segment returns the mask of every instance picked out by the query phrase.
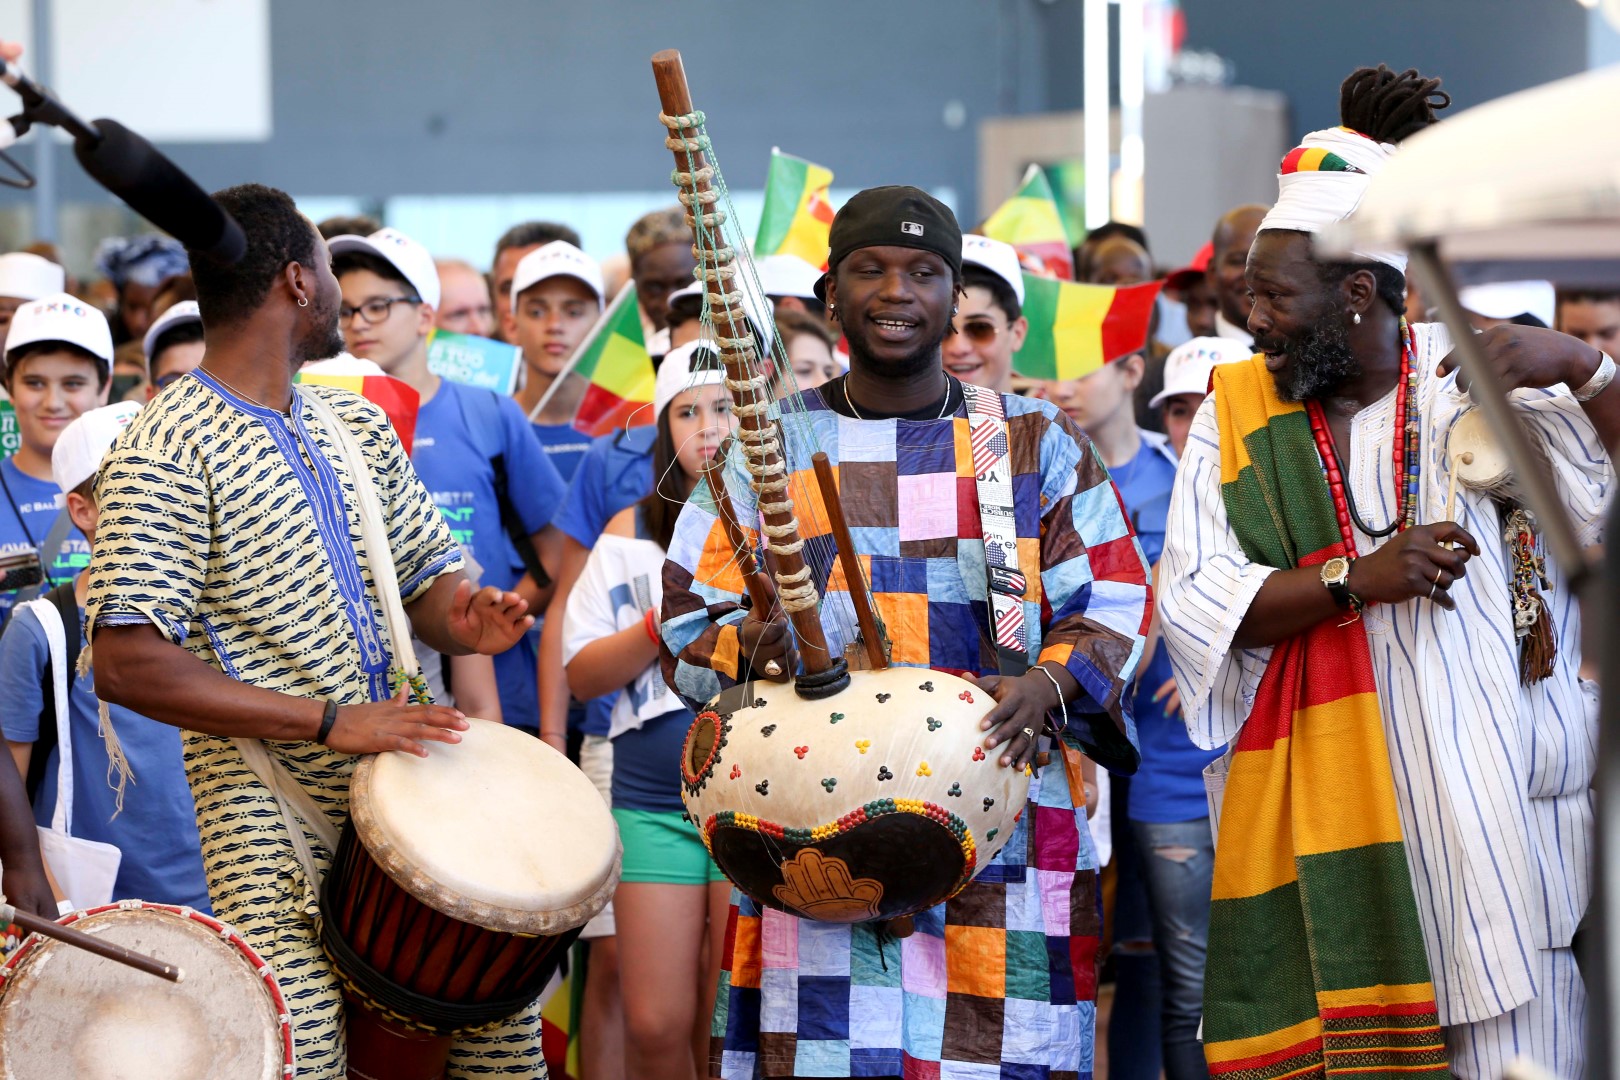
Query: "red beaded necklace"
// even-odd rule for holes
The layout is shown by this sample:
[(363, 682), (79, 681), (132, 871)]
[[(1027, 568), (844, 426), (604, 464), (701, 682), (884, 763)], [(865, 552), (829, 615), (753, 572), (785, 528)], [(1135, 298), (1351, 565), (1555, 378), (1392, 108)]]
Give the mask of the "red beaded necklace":
[(1315, 441), (1325, 469), (1346, 554), (1353, 557), (1357, 554), (1354, 536), (1356, 528), (1375, 538), (1389, 535), (1415, 524), (1416, 519), (1420, 472), (1420, 425), (1416, 411), (1418, 371), (1414, 362), (1415, 335), (1403, 317), (1400, 324), (1402, 348), (1392, 456), (1397, 510), (1396, 516), (1389, 526), (1375, 531), (1361, 520), (1343, 476), (1343, 467), (1321, 404), (1313, 399), (1305, 403)]

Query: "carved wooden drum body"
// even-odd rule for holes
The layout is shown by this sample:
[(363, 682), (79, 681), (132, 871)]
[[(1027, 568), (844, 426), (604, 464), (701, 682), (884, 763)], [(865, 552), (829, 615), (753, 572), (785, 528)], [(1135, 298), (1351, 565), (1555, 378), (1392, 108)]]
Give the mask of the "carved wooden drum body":
[(619, 880), (621, 850), (610, 811), (588, 778), (554, 749), (516, 729), (471, 717), (458, 745), (428, 743), (428, 758), (394, 752), (367, 757), (357, 766), (351, 786), (351, 817), (323, 890), (323, 942), (351, 994), (368, 1007), (439, 1035), (475, 1029), (515, 1013), (538, 997), (582, 925), (606, 905)]
[(688, 736), (682, 758), (683, 798), (719, 868), (743, 891), (764, 905), (822, 921), (850, 923), (916, 913), (950, 898), (983, 869), (1009, 840), (1025, 808), (1030, 773), (1000, 765), (998, 753), (985, 749), (979, 723), (994, 703), (989, 694), (962, 679), (922, 667), (851, 672), (849, 688), (820, 700), (800, 696), (791, 685), (754, 682), (751, 701), (731, 691), (699, 716)]
[(229, 926), (188, 909), (131, 900), (62, 917), (61, 923), (181, 968), (182, 981), (172, 983), (40, 935), (28, 938), (0, 973), (0, 1076), (7, 1080), (281, 1080), (295, 1076), (289, 1013), (270, 968)]

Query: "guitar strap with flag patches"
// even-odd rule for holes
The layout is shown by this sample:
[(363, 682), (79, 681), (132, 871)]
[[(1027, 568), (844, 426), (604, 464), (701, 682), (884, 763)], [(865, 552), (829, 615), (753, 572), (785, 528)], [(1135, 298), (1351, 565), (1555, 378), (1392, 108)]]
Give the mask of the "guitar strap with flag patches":
[(1002, 676), (1021, 676), (1029, 667), (1028, 636), (1023, 602), (1028, 582), (1019, 565), (1008, 431), (1002, 395), (992, 390), (962, 383), (968, 411), (970, 441), (985, 553), (991, 634)]

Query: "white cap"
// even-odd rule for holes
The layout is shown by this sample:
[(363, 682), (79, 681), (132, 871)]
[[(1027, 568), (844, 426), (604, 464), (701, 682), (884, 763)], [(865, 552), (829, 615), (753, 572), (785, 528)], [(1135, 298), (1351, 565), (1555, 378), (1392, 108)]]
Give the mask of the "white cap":
[(435, 263), (425, 246), (396, 229), (386, 227), (366, 236), (348, 234), (335, 237), (328, 241), (328, 248), (332, 255), (355, 251), (369, 252), (387, 261), (404, 277), (424, 303), (437, 309), (441, 296), (441, 287)]
[(605, 300), (605, 284), (600, 265), (576, 246), (566, 241), (557, 240), (544, 245), (530, 252), (522, 258), (516, 268), (511, 293), (512, 312), (516, 313), (519, 295), (529, 288), (552, 277), (567, 276), (582, 282), (594, 292), (599, 304)]
[(0, 255), (0, 296), (9, 297), (29, 301), (65, 291), (66, 275), (63, 267), (40, 256), (23, 251)]
[(5, 345), (6, 353), (22, 346), (45, 341), (63, 341), (83, 348), (102, 360), (110, 373), (113, 356), (113, 345), (109, 324), (100, 310), (66, 293), (56, 293), (28, 303), (18, 308), (9, 325)]
[(1529, 281), (1497, 282), (1466, 287), (1458, 291), (1459, 303), (1468, 311), (1490, 319), (1510, 319), (1527, 314), (1534, 316), (1548, 327), (1554, 326), (1556, 317), (1556, 290), (1552, 282), (1536, 280)]
[(159, 337), (168, 330), (175, 326), (188, 323), (201, 323), (200, 311), (197, 301), (186, 300), (178, 302), (168, 308), (152, 323), (143, 339), (143, 349), (148, 367), (152, 364), (155, 345)]
[(813, 288), (822, 275), (822, 271), (801, 257), (789, 254), (774, 254), (757, 259), (754, 264), (757, 276), (766, 295), (770, 297), (795, 297), (805, 299), (817, 299)]
[(979, 265), (1000, 277), (1011, 287), (1020, 306), (1024, 304), (1025, 292), (1022, 269), (1017, 251), (1012, 245), (977, 234), (964, 234), (962, 239), (963, 245), (963, 262)]
[(1219, 364), (1248, 359), (1254, 352), (1251, 346), (1232, 339), (1213, 337), (1195, 337), (1172, 350), (1165, 359), (1163, 388), (1149, 401), (1149, 408), (1157, 409), (1171, 397), (1183, 394), (1207, 394), (1212, 369)]
[(52, 452), (52, 477), (62, 492), (69, 492), (97, 473), (104, 458), (118, 437), (140, 411), (139, 404), (125, 401), (86, 411), (70, 423), (61, 433)]
[[(687, 390), (708, 385), (723, 384), (726, 376), (719, 360), (718, 344), (706, 339), (698, 339), (675, 348), (665, 355), (657, 370), (655, 381), (654, 406), (655, 420), (677, 395)], [(693, 359), (701, 351), (712, 358), (715, 369), (692, 372), (691, 367)]]
[(300, 372), (331, 376), (383, 376), (387, 374), (379, 365), (368, 359), (358, 358), (346, 352), (341, 352), (334, 357), (308, 363), (300, 367)]

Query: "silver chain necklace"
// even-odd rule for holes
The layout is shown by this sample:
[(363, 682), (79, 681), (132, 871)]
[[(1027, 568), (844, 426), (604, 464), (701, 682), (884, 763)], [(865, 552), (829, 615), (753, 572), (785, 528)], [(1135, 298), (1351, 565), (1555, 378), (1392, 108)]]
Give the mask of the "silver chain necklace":
[[(940, 412), (935, 419), (943, 419), (952, 397), (952, 385), (957, 382), (956, 378), (947, 374), (947, 385)], [(857, 419), (864, 420), (868, 419), (860, 413), (848, 390), (847, 376), (844, 387), (846, 403)]]
[(218, 382), (239, 397), (261, 408), (274, 412), (281, 412), (281, 410), (273, 408), (242, 392), (220, 376), (216, 371), (207, 372)]

